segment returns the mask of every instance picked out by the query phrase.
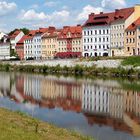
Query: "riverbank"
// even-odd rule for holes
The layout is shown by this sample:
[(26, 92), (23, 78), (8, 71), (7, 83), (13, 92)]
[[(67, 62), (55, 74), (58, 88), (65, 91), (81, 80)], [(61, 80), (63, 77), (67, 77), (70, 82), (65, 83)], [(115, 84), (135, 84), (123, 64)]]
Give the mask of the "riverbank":
[(55, 66), (51, 66), (43, 65), (45, 66), (31, 65), (14, 65), (2, 63), (0, 65), (0, 71), (15, 72), (23, 72), (38, 73), (45, 74), (60, 75), (73, 76), (77, 76), (89, 78), (98, 77), (118, 78), (122, 77), (127, 78), (134, 78), (139, 79), (140, 77), (140, 71), (139, 69), (135, 69), (131, 68), (126, 69), (122, 67), (114, 68), (104, 68), (106, 67), (100, 68), (95, 67), (97, 66), (92, 66), (88, 67), (88, 66), (77, 65), (73, 67), (70, 67), (66, 66), (62, 67), (59, 65)]
[(65, 129), (63, 129), (59, 128), (47, 123), (39, 121), (19, 112), (14, 112), (4, 109), (0, 108), (0, 133), (1, 131), (0, 139), (3, 140), (25, 140), (91, 140), (91, 138), (82, 136), (81, 135), (76, 133), (77, 132), (71, 132)]
[[(135, 78), (139, 79), (140, 77), (140, 61), (139, 63), (140, 57), (138, 56), (134, 56), (136, 57), (128, 57), (119, 59), (118, 57), (115, 61), (115, 59), (99, 60), (95, 61), (87, 61), (78, 59), (58, 60), (50, 60), (41, 62), (37, 61), (31, 61), (19, 62), (21, 61), (15, 62), (1, 62), (0, 65), (0, 70), (3, 71), (10, 71), (29, 72), (47, 74), (69, 75), (69, 76), (73, 75), (74, 76), (84, 76), (90, 78), (94, 76), (109, 77), (113, 77)], [(137, 66), (136, 64), (137, 62)]]

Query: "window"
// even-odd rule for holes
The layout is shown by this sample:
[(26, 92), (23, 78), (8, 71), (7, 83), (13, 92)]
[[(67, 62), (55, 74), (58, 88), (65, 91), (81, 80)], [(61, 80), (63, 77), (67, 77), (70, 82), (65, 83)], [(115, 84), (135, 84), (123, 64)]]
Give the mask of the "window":
[(127, 51), (130, 51), (130, 49), (131, 48), (127, 47)]
[(109, 31), (107, 28), (107, 33), (108, 35)]
[(99, 34), (101, 35), (101, 30), (99, 30)]
[(95, 30), (95, 36), (97, 34), (97, 30)]
[(127, 44), (128, 42), (128, 37), (127, 39)]
[(95, 38), (95, 42), (97, 42), (97, 38)]
[(91, 31), (91, 36), (93, 33), (91, 29)]
[(84, 31), (84, 35), (86, 35), (86, 31)]
[(109, 39), (107, 36), (107, 41), (108, 43)]

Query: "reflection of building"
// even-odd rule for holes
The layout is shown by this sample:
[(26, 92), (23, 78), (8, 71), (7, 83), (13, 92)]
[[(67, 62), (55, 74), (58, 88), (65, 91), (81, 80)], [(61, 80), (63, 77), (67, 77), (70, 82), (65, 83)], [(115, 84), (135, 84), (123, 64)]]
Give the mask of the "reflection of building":
[(109, 96), (109, 92), (105, 91), (107, 90), (102, 88), (103, 87), (98, 86), (84, 85), (84, 89), (83, 93), (84, 91), (82, 106), (83, 110), (88, 112), (97, 113), (108, 113), (109, 111), (109, 102), (108, 98)]
[(45, 106), (52, 107), (60, 107), (64, 109), (65, 110), (72, 110), (77, 112), (81, 112), (81, 107), (82, 89), (82, 85), (78, 83), (73, 82), (68, 80), (66, 81), (60, 80), (59, 78), (53, 79), (49, 78), (51, 79), (44, 78), (46, 79), (42, 80), (41, 89), (42, 89), (41, 94), (43, 100), (44, 98), (44, 102), (46, 102), (47, 103), (43, 105)]
[[(108, 125), (113, 127), (118, 130), (122, 130), (133, 134), (134, 135), (140, 135), (140, 118), (139, 120), (140, 114), (140, 97), (138, 93), (133, 91), (126, 91), (119, 87), (115, 87), (111, 88), (111, 86), (107, 85), (106, 87), (105, 84), (101, 82), (100, 85), (98, 80), (97, 81), (98, 84), (90, 85), (92, 84), (85, 84), (84, 87), (83, 91), (82, 110), (84, 111), (89, 123), (92, 124), (97, 124)], [(95, 80), (94, 83), (96, 83), (96, 82)]]
[(10, 75), (5, 73), (6, 72), (1, 72), (0, 77), (0, 90), (3, 95), (11, 94), (10, 93)]
[(5, 73), (0, 73), (0, 94), (12, 98), (15, 102), (25, 104), (26, 107), (31, 108), (37, 105), (37, 106), (51, 109), (54, 108), (60, 108), (64, 111), (84, 112), (83, 114), (86, 118), (89, 124), (92, 125), (97, 124), (101, 126), (104, 125), (109, 126), (117, 130), (127, 132), (132, 134), (136, 136), (140, 135), (140, 96), (138, 92), (130, 90), (124, 90), (119, 83), (109, 80), (94, 80), (89, 81), (83, 80), (79, 80), (77, 81), (72, 78), (57, 77), (49, 76), (45, 77), (38, 75), (15, 74), (9, 75)]
[(40, 93), (41, 89), (39, 88), (41, 88), (40, 83), (41, 85), (41, 77), (39, 76), (29, 75), (25, 75), (24, 78), (24, 94), (27, 96), (29, 96), (36, 100), (40, 100), (41, 98)]

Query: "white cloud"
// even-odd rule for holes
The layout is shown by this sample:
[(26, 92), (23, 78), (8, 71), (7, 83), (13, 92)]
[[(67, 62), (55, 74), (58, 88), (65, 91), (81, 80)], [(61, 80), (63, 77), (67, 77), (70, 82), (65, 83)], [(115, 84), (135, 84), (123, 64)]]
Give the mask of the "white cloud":
[(47, 17), (44, 12), (37, 13), (34, 9), (31, 9), (25, 12), (23, 9), (20, 16), (22, 17), (21, 20), (26, 21), (34, 21), (43, 20), (47, 19)]
[(36, 9), (40, 6), (38, 4), (34, 4), (29, 8)]
[(90, 5), (88, 5), (84, 7), (82, 12), (77, 16), (77, 20), (80, 21), (86, 20), (87, 19), (89, 14), (92, 13), (97, 13), (95, 14), (102, 12), (103, 10), (103, 8), (101, 7), (94, 7)]
[(126, 5), (126, 0), (102, 0), (101, 4), (103, 8), (110, 10), (114, 9), (112, 10), (119, 8), (119, 9), (122, 8), (126, 7), (127, 3)]
[(7, 1), (0, 1), (0, 16), (3, 16), (8, 14), (15, 10), (17, 7), (16, 3), (13, 2), (9, 3), (5, 2)]
[(48, 14), (47, 14), (43, 12), (36, 12), (35, 10), (31, 9), (27, 11), (23, 10), (22, 9), (20, 16), (19, 14), (18, 19), (20, 19), (21, 23), (28, 26), (38, 27), (50, 25), (56, 26), (65, 25), (64, 23), (68, 22), (70, 20), (68, 20), (70, 17), (70, 12), (66, 10), (56, 11), (52, 12), (54, 13)]
[(53, 7), (57, 5), (57, 2), (51, 1), (46, 1), (44, 5), (48, 7)]

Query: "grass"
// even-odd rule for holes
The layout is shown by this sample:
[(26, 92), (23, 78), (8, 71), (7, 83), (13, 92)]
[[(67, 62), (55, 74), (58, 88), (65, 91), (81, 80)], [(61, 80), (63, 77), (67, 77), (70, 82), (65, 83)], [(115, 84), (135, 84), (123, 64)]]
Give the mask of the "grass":
[(0, 136), (0, 140), (91, 140), (91, 138), (82, 136), (81, 135), (76, 133), (77, 132), (72, 132), (64, 129), (58, 128), (50, 124), (43, 122), (40, 121), (36, 119), (34, 119), (20, 112), (14, 112), (4, 109), (0, 108), (0, 131), (1, 135)]
[(140, 66), (140, 56), (130, 56), (132, 57), (128, 57), (124, 59), (123, 58), (122, 65), (125, 66), (130, 65), (136, 67), (136, 66)]

